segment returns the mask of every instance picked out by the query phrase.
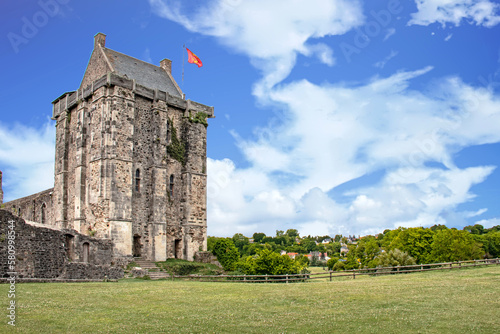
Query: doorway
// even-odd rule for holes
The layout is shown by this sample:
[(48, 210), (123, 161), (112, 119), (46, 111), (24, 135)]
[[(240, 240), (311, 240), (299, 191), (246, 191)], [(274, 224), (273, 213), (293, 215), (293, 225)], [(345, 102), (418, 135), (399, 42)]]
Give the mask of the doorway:
[(133, 240), (133, 245), (132, 249), (133, 257), (141, 257), (141, 246), (142, 248), (141, 241), (141, 237), (138, 235), (134, 235)]

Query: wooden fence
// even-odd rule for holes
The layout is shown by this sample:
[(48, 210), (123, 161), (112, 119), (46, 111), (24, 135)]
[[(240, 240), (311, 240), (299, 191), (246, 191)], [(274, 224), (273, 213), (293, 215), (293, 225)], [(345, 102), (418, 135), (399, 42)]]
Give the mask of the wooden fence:
[(341, 271), (329, 271), (324, 273), (306, 274), (272, 275), (196, 275), (178, 276), (172, 275), (170, 279), (186, 279), (207, 282), (222, 282), (245, 283), (277, 283), (286, 282), (284, 283), (301, 282), (322, 279), (328, 279), (332, 282), (333, 278), (342, 277), (351, 277), (355, 280), (356, 276), (365, 275), (389, 275), (440, 270), (460, 269), (462, 268), (482, 266), (487, 265), (500, 264), (500, 258), (490, 259), (464, 261), (441, 263), (425, 264), (402, 266), (357, 269)]

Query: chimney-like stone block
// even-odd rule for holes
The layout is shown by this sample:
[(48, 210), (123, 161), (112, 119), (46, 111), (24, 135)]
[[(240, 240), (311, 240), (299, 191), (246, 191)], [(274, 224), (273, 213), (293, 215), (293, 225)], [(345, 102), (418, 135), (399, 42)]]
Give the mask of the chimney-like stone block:
[(171, 60), (164, 58), (166, 59), (161, 60), (160, 63), (160, 67), (166, 71), (167, 73), (171, 74), (172, 62)]
[(102, 33), (97, 33), (94, 37), (94, 49), (98, 47), (96, 46), (99, 45), (102, 47), (105, 47), (106, 37), (106, 35)]

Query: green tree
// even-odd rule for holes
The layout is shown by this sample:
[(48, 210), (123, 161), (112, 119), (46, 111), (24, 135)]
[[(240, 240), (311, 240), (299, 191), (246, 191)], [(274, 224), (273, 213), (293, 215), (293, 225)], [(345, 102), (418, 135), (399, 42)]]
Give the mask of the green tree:
[(253, 237), (254, 242), (259, 243), (263, 240), (262, 239), (266, 237), (266, 234), (264, 233), (255, 233), (254, 232)]
[(245, 237), (244, 235), (240, 233), (236, 233), (232, 238), (234, 244), (241, 254), (242, 254), (245, 246), (248, 245), (249, 245), (249, 238)]
[(222, 266), (226, 271), (231, 271), (235, 270), (235, 266), (236, 262), (238, 262), (240, 255), (232, 240), (228, 238), (229, 239), (221, 239), (217, 240), (214, 246), (213, 254), (217, 257), (217, 259)]
[(392, 240), (390, 244), (386, 249), (390, 250), (393, 249), (398, 249), (406, 252), (415, 259), (417, 263), (429, 263), (430, 259), (431, 245), (433, 241), (434, 232), (432, 230), (419, 227), (417, 228), (406, 228), (400, 229), (397, 235)]
[(464, 229), (463, 230), (468, 232), (472, 234), (481, 235), (484, 233), (484, 228), (483, 226), (479, 224), (474, 224), (476, 225), (471, 225), (464, 227)]
[(339, 261), (339, 258), (335, 257), (330, 258), (327, 262), (327, 266), (329, 270), (333, 270), (334, 265)]
[(295, 240), (295, 238), (299, 237), (299, 233), (298, 230), (294, 229), (289, 229), (286, 231), (286, 235), (290, 237), (293, 240)]
[(384, 267), (399, 266), (413, 265), (416, 263), (414, 258), (409, 255), (409, 254), (398, 249), (388, 251), (381, 254), (377, 257), (377, 262), (378, 266)]
[(463, 230), (449, 229), (436, 231), (431, 248), (431, 257), (434, 262), (449, 262), (469, 260), (482, 258), (485, 254), (481, 244), (474, 240), (471, 234)]

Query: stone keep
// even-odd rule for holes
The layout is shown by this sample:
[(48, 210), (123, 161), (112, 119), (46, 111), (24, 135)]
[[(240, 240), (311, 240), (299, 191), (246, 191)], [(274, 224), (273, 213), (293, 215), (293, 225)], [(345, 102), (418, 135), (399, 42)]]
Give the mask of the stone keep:
[(162, 261), (168, 258), (192, 260), (196, 252), (206, 250), (207, 234), (206, 205), (206, 136), (207, 118), (213, 117), (213, 108), (186, 99), (171, 74), (171, 60), (163, 59), (158, 67), (104, 47), (106, 36), (99, 32), (95, 37), (93, 51), (79, 89), (62, 95), (53, 102), (53, 118), (56, 122), (55, 182), (52, 197), (54, 225), (59, 228), (71, 228), (81, 233), (113, 240), (115, 256), (140, 256), (151, 261)]

